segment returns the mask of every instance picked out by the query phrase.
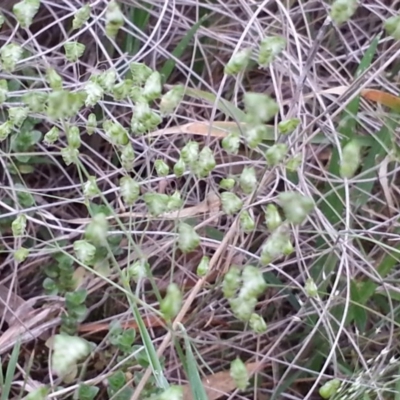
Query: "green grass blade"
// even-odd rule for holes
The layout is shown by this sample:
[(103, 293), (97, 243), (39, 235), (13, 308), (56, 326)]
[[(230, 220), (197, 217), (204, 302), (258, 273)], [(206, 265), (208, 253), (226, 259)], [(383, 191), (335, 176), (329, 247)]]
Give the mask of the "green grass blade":
[(281, 294), (285, 296), (288, 296), (288, 300), (296, 311), (300, 310), (301, 307), (296, 297), (293, 292), (293, 291), (286, 287), (285, 286), (282, 281), (271, 272), (264, 272), (263, 275), (264, 279), (268, 285), (277, 289), (281, 288)]
[(400, 366), (398, 367), (397, 378), (395, 382), (395, 393), (394, 400), (400, 400)]
[[(3, 370), (1, 366), (0, 371), (0, 388), (3, 388), (4, 386), (4, 379)], [(4, 365), (3, 364), (3, 361), (1, 357), (0, 358), (0, 366)]]
[(220, 99), (217, 103), (217, 99), (214, 94), (204, 91), (196, 89), (186, 88), (185, 94), (194, 98), (202, 100), (212, 105), (216, 104), (217, 109), (221, 112), (239, 122), (245, 122), (245, 113), (233, 104), (225, 99)]
[(290, 373), (288, 377), (277, 387), (274, 390), (274, 392), (271, 398), (271, 400), (276, 400), (283, 397), (280, 396), (295, 383), (294, 382), (304, 373), (301, 371), (295, 371), (297, 372)]
[(348, 313), (347, 321), (354, 321), (357, 327), (360, 332), (365, 332), (367, 324), (368, 316), (367, 310), (363, 307), (359, 305), (360, 303), (360, 291), (355, 280), (351, 280), (350, 284), (351, 288), (351, 302)]
[[(320, 280), (322, 271), (324, 272), (326, 276), (330, 276), (331, 273), (335, 270), (337, 266), (339, 261), (338, 257), (335, 252), (330, 252), (329, 254), (325, 254), (317, 258), (317, 260), (313, 264), (311, 268), (312, 275), (313, 279), (317, 282)], [(330, 284), (330, 280), (328, 278), (319, 284), (319, 292), (327, 292), (327, 289)]]
[(128, 296), (129, 301), (132, 312), (138, 327), (139, 332), (142, 339), (145, 350), (151, 367), (153, 372), (153, 375), (156, 380), (158, 387), (162, 389), (166, 390), (169, 386), (168, 382), (164, 375), (163, 369), (159, 359), (155, 348), (146, 326), (142, 318), (138, 307), (133, 296)]
[(198, 368), (196, 360), (194, 356), (190, 341), (185, 331), (184, 333), (184, 337), (186, 356), (187, 374), (194, 400), (208, 400), (208, 398), (201, 379)]
[[(325, 193), (332, 191), (331, 193), (324, 198), (320, 208), (325, 217), (333, 224), (339, 222), (344, 208), (344, 188), (329, 183), (325, 187)], [(360, 96), (358, 96), (350, 102), (344, 111), (341, 117), (341, 121), (339, 131), (342, 136), (341, 145), (344, 146), (352, 139), (356, 137), (357, 127), (357, 115), (359, 110)], [(373, 39), (369, 47), (365, 53), (356, 72), (356, 77), (365, 71), (371, 64), (379, 42), (380, 37), (379, 35)], [(329, 167), (329, 173), (335, 177), (339, 177), (340, 163), (339, 150), (334, 148)]]
[[(132, 23), (135, 26), (141, 31), (143, 32), (148, 23), (150, 16), (150, 12), (153, 7), (152, 5), (145, 3), (141, 3), (144, 8), (131, 7), (130, 9), (129, 16)], [(127, 35), (125, 41), (124, 46), (125, 52), (131, 55), (135, 55), (139, 50), (141, 45), (140, 40), (136, 38), (132, 35)]]
[[(208, 17), (208, 13), (201, 18), (190, 28), (186, 34), (180, 41), (172, 52), (172, 54), (175, 58), (179, 59), (182, 55), (199, 28), (204, 22)], [(176, 62), (172, 59), (167, 60), (163, 66), (160, 72), (163, 77), (165, 83), (166, 82), (175, 68)]]
[[(341, 221), (344, 208), (344, 187), (341, 183), (333, 184), (328, 182), (323, 191), (325, 195), (319, 204), (319, 208), (323, 214), (329, 221), (333, 225)], [(344, 146), (347, 142), (356, 137), (357, 127), (357, 116), (359, 108), (360, 98), (359, 96), (350, 102), (341, 117), (340, 132), (343, 138), (340, 145)], [(311, 269), (311, 275), (316, 282), (324, 269), (327, 275), (337, 266), (337, 257), (332, 253), (333, 256), (328, 264), (329, 256), (325, 255), (316, 260)], [(366, 70), (371, 64), (378, 45), (380, 36), (379, 35), (372, 40), (369, 47), (365, 53), (356, 72), (357, 77)], [(332, 152), (331, 160), (329, 166), (329, 173), (334, 177), (340, 177), (340, 159), (338, 149), (334, 148)], [(326, 240), (320, 235), (316, 241), (317, 248), (322, 249), (326, 246)], [(357, 135), (357, 139), (365, 139)], [(325, 288), (328, 283), (326, 281)]]
[[(381, 278), (385, 278), (391, 271), (395, 266), (399, 264), (400, 260), (400, 245), (399, 245), (386, 255), (384, 257), (380, 264), (378, 265), (376, 270)], [(375, 292), (379, 284), (369, 279), (361, 284), (359, 287), (359, 292), (360, 294), (359, 299), (359, 303), (365, 304)]]
[(356, 185), (354, 198), (356, 198), (355, 203), (356, 208), (359, 208), (365, 205), (368, 201), (374, 185), (376, 181), (376, 171), (373, 169), (379, 159), (382, 159), (387, 153), (387, 149), (391, 148), (391, 142), (394, 131), (398, 124), (394, 119), (388, 118), (382, 127), (376, 135), (377, 139), (375, 145), (370, 147), (368, 154), (366, 155), (361, 175), (364, 182), (360, 182)]
[[(193, 75), (193, 80), (196, 85), (199, 82), (197, 76), (202, 76), (205, 70), (205, 66), (204, 55), (201, 51), (199, 47), (211, 47), (213, 44), (216, 45), (216, 41), (207, 36), (203, 36), (199, 38), (200, 45), (196, 49), (195, 56), (195, 60), (196, 60), (193, 64), (193, 72), (197, 75)], [(200, 6), (198, 13), (200, 19), (206, 16), (210, 12), (207, 8)], [(205, 20), (203, 24), (204, 27), (207, 28), (212, 25), (213, 21), (213, 17), (211, 13), (210, 17)]]
[(10, 397), (10, 395), (12, 384), (16, 369), (16, 366), (18, 362), (18, 358), (20, 353), (20, 343), (21, 342), (17, 341), (12, 351), (9, 362), (8, 363), (4, 384), (1, 389), (1, 400), (8, 400)]
[[(366, 308), (364, 307), (374, 294), (379, 285), (372, 280), (369, 279), (362, 282), (357, 285), (357, 293), (356, 293), (352, 284), (352, 304), (349, 311), (349, 314), (346, 320), (346, 327), (354, 321), (355, 321), (357, 325), (365, 326), (365, 321), (367, 317)], [(386, 255), (385, 255), (380, 263), (377, 267), (376, 270), (382, 279), (386, 277), (396, 265), (398, 265), (400, 261), (400, 245), (399, 245)], [(340, 315), (340, 305), (338, 314)]]
[[(277, 387), (276, 387), (272, 396), (270, 400), (275, 400), (279, 399), (284, 398), (282, 395), (286, 390), (291, 388), (295, 381), (304, 377), (309, 377), (304, 371), (296, 371), (293, 367), (292, 372), (288, 372), (288, 377)], [(312, 371), (319, 371), (321, 367), (326, 356), (318, 352), (314, 352), (310, 359), (305, 363), (304, 367)], [(317, 344), (316, 348), (320, 348), (321, 343)]]

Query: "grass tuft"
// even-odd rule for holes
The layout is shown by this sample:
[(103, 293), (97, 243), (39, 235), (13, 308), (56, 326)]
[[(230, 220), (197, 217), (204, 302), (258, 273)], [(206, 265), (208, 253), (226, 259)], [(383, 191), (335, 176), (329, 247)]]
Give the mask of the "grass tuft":
[(87, 400), (263, 398), (314, 399), (397, 398), (399, 389), (397, 347), (399, 328), (399, 220), (398, 62), (399, 17), (393, 4), (336, 0), (330, 4), (303, 1), (249, 2), (234, 0), (228, 3), (212, 0), (171, 2), (108, 0), (87, 2), (79, 0), (8, 0), (0, 3), (0, 399), (56, 399)]

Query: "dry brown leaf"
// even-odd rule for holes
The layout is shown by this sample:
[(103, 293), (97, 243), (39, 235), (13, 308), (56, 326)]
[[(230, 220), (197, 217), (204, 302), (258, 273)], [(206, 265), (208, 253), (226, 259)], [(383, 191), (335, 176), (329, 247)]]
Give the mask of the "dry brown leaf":
[(7, 286), (0, 284), (0, 316), (4, 316), (5, 321), (11, 326), (17, 319), (24, 320), (25, 316), (34, 311), (34, 309), (23, 299), (15, 293), (9, 294), (10, 290)]
[[(230, 392), (235, 390), (236, 386), (233, 380), (230, 375), (230, 371), (222, 371), (215, 374), (207, 376), (202, 380), (207, 396), (209, 400), (216, 400)], [(259, 362), (245, 364), (249, 375), (251, 375), (256, 372), (263, 365)], [(195, 400), (192, 394), (191, 389), (189, 383), (183, 387), (183, 398), (186, 400)]]
[(175, 126), (165, 129), (158, 130), (147, 135), (147, 137), (154, 137), (166, 135), (179, 134), (191, 134), (203, 136), (209, 136), (219, 138), (223, 138), (229, 134), (232, 129), (237, 128), (237, 123), (229, 121), (215, 121), (210, 127), (210, 123), (204, 122), (194, 122), (179, 126)]
[(363, 89), (360, 94), (366, 99), (382, 105), (386, 106), (395, 111), (400, 111), (400, 98), (397, 96), (390, 93), (378, 90), (372, 89)]
[[(185, 208), (172, 212), (165, 213), (157, 217), (151, 215), (146, 213), (125, 212), (118, 214), (115, 216), (112, 215), (107, 217), (108, 220), (114, 219), (115, 217), (122, 218), (128, 218), (132, 217), (141, 218), (148, 218), (155, 219), (153, 218), (164, 219), (172, 219), (194, 217), (201, 214), (210, 212), (214, 216), (220, 209), (221, 204), (219, 196), (215, 193), (210, 193), (206, 199), (195, 206)], [(91, 218), (77, 218), (79, 219), (65, 220), (61, 220), (69, 223), (81, 225), (87, 224), (91, 222)]]
[[(161, 129), (153, 132), (147, 135), (148, 138), (152, 138), (161, 136), (178, 134), (185, 135), (190, 135), (209, 136), (222, 139), (233, 131), (238, 131), (238, 124), (234, 121), (215, 121), (211, 124), (210, 122), (204, 122), (197, 121), (181, 125), (173, 126), (166, 129)], [(348, 86), (341, 86), (339, 87), (331, 88), (317, 93), (319, 94), (333, 94), (340, 95), (344, 93), (348, 90)], [(316, 93), (309, 93), (303, 97), (306, 98), (310, 98), (315, 97)], [(289, 104), (291, 100), (288, 100), (282, 104)], [(242, 122), (241, 127), (243, 128), (247, 125)]]
[(27, 316), (22, 324), (18, 322), (8, 328), (0, 337), (0, 355), (6, 352), (15, 345), (16, 342), (25, 343), (34, 340), (38, 338), (47, 339), (47, 331), (51, 328), (58, 325), (60, 322), (60, 318), (54, 316), (55, 313), (59, 313), (59, 308), (55, 306), (47, 308), (35, 310)]
[[(223, 138), (233, 131), (238, 131), (238, 124), (234, 121), (215, 121), (211, 124), (210, 122), (204, 122), (196, 121), (179, 126), (173, 126), (166, 129), (161, 129), (147, 135), (149, 138), (168, 135), (178, 134), (189, 135), (210, 136), (216, 138)], [(319, 95), (327, 94), (342, 95), (350, 88), (347, 86), (339, 86), (318, 92)], [(304, 98), (314, 98), (317, 93), (312, 92), (304, 96)], [(284, 102), (283, 104), (288, 104), (293, 100), (289, 100)], [(241, 126), (244, 128), (246, 124), (242, 122)]]
[[(365, 88), (360, 91), (360, 95), (365, 99), (373, 102), (379, 104), (386, 106), (395, 111), (400, 111), (400, 97), (387, 92), (375, 89)], [(332, 94), (341, 95), (347, 92), (349, 88), (348, 86), (338, 86), (338, 87), (327, 89), (318, 93), (321, 94)]]
[(390, 156), (386, 156), (384, 160), (381, 162), (380, 167), (378, 173), (379, 181), (381, 185), (383, 191), (390, 215), (394, 216), (396, 212), (397, 214), (396, 208), (393, 201), (392, 192), (389, 181), (388, 176), (388, 165), (390, 161)]
[(347, 92), (349, 88), (348, 86), (339, 86), (337, 87), (331, 88), (318, 92), (318, 94), (330, 94), (341, 95)]

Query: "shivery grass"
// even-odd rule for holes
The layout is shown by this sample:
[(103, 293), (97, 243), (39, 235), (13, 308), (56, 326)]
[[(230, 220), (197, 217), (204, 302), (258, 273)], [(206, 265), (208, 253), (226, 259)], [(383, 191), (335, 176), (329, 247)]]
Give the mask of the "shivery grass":
[(399, 265), (398, 190), (398, 122), (397, 71), (400, 18), (392, 5), (338, 0), (311, 6), (309, 2), (220, 2), (215, 0), (171, 2), (101, 0), (96, 2), (23, 0), (1, 3), (0, 62), (0, 315), (0, 399), (211, 399), (228, 398), (349, 399), (398, 398)]

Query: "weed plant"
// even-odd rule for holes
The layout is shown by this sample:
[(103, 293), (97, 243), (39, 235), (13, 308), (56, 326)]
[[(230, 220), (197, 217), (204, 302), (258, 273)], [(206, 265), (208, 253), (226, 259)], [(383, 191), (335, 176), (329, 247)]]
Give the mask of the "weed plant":
[(147, 1), (9, 0), (0, 3), (0, 312), (0, 399), (127, 399), (315, 399), (398, 399), (399, 267), (398, 143), (396, 134), (400, 101), (397, 97), (400, 20), (394, 2), (320, 1)]

